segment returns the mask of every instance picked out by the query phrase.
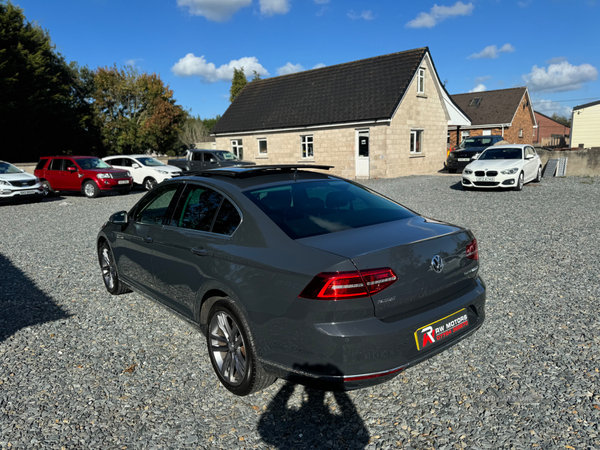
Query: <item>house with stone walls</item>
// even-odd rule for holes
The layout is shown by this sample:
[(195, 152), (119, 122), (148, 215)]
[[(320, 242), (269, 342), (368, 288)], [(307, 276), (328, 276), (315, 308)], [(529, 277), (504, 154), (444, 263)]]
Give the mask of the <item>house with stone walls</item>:
[(441, 83), (428, 48), (420, 48), (307, 71), (249, 82), (212, 129), (210, 134), (216, 137), (216, 148), (230, 150), (243, 159), (261, 164), (295, 164), (302, 163), (334, 166), (332, 173), (352, 179), (383, 178), (429, 173), (440, 170), (446, 157), (447, 124), (451, 121), (467, 127), (471, 122), (450, 97)]
[(470, 136), (501, 135), (508, 142), (514, 144), (532, 144), (537, 123), (527, 86), (507, 89), (451, 95), (452, 99), (471, 121), (471, 125), (467, 126), (451, 123), (449, 127), (449, 143), (452, 148), (458, 146), (463, 139)]

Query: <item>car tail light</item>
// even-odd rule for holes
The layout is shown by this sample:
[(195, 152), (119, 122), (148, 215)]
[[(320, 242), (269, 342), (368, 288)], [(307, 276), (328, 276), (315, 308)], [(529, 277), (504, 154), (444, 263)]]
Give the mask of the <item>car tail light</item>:
[(381, 291), (388, 287), (396, 281), (397, 277), (391, 268), (382, 268), (361, 271), (326, 273), (319, 273), (306, 287), (300, 295), (300, 297), (312, 299), (331, 300), (340, 300), (354, 298), (365, 297)]
[(474, 239), (466, 246), (466, 255), (468, 259), (478, 260), (478, 246), (477, 241), (478, 240)]

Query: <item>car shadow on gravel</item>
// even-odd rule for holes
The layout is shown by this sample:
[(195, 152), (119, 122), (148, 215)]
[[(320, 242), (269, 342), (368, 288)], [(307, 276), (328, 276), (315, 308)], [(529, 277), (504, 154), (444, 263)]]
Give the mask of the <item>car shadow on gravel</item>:
[[(270, 403), (266, 412), (262, 415), (258, 425), (258, 431), (264, 442), (275, 448), (284, 450), (312, 448), (334, 448), (356, 450), (363, 449), (368, 445), (370, 438), (369, 432), (352, 401), (346, 392), (340, 391), (329, 392), (310, 388), (295, 384), (287, 381)], [(305, 390), (302, 394), (302, 402), (299, 408), (289, 404), (296, 390)]]
[(47, 295), (36, 286), (34, 282), (10, 262), (4, 255), (0, 254), (0, 342), (5, 340), (23, 328), (39, 324), (71, 317)]

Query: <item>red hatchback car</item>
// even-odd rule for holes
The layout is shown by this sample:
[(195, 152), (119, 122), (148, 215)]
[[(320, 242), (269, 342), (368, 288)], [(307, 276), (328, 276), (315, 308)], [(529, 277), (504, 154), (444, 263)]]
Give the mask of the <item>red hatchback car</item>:
[(42, 157), (36, 167), (34, 173), (42, 182), (49, 195), (57, 191), (79, 191), (89, 198), (94, 198), (105, 192), (117, 192), (123, 194), (129, 193), (133, 185), (133, 179), (128, 171), (114, 168), (97, 157), (85, 156), (57, 156), (53, 157)]

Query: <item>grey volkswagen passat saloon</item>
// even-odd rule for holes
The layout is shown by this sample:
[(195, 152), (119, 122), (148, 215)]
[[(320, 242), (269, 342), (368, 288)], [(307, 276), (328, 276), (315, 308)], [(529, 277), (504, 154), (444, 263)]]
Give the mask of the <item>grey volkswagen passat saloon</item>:
[(104, 283), (111, 294), (123, 294), (131, 289), (156, 299), (198, 326), (206, 336), (210, 359), (220, 382), (235, 395), (246, 395), (267, 387), (278, 377), (324, 389), (355, 389), (384, 382), (408, 367), (437, 354), (473, 333), (484, 323), (485, 285), (478, 274), (479, 264), (477, 242), (470, 230), (425, 218), (362, 185), (322, 172), (330, 166), (281, 165), (219, 168), (165, 181), (145, 195), (131, 210), (114, 213), (98, 234), (97, 247)]

